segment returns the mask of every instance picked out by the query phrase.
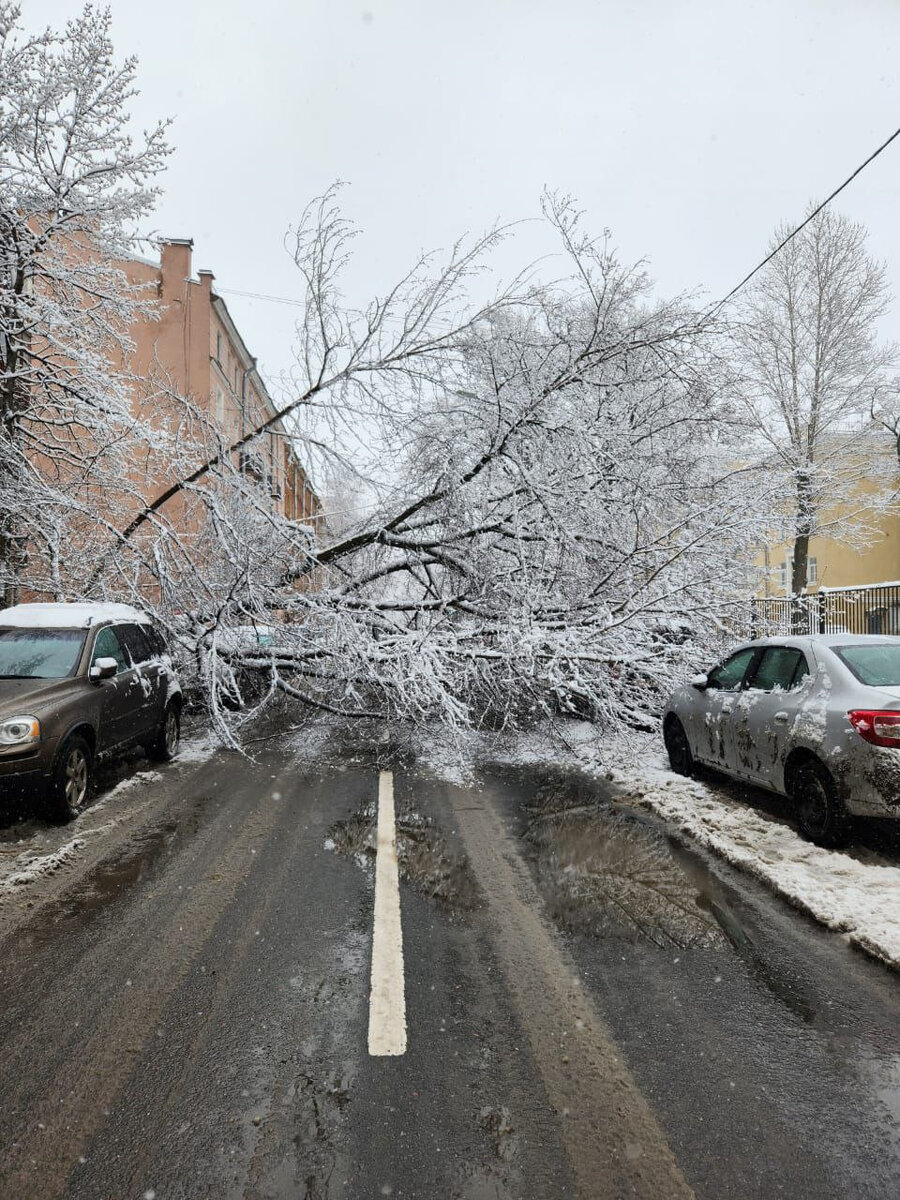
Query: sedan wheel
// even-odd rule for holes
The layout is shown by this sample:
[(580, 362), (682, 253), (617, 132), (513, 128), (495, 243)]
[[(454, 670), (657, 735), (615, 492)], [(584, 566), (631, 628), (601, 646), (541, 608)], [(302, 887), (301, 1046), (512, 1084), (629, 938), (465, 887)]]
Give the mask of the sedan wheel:
[(684, 728), (679, 719), (672, 717), (666, 724), (664, 728), (664, 740), (670, 763), (671, 768), (675, 773), (685, 776), (691, 776), (693, 769), (693, 758)]
[(850, 833), (850, 818), (838, 794), (833, 780), (826, 768), (817, 762), (808, 762), (799, 767), (795, 774), (792, 793), (797, 805), (797, 816), (801, 833), (811, 841), (824, 847), (835, 848), (847, 843)]

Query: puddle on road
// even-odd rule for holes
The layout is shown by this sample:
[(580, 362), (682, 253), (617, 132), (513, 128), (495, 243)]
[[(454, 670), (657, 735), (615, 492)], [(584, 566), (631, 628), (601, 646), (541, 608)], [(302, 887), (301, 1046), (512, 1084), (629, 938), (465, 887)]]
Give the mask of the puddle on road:
[(773, 960), (747, 931), (732, 897), (700, 856), (668, 835), (656, 820), (615, 802), (604, 783), (559, 769), (529, 774), (517, 777), (521, 832), (530, 849), (538, 882), (554, 920), (568, 932), (654, 945), (664, 950), (673, 948), (736, 952), (757, 980), (804, 1023), (813, 1023), (821, 1015), (788, 965)]
[(900, 1054), (890, 1054), (875, 1058), (865, 1058), (861, 1060), (862, 1073), (872, 1087), (874, 1094), (886, 1113), (892, 1132), (894, 1145), (900, 1148)]
[[(290, 983), (296, 1002), (290, 1005), (291, 1023), (285, 1030), (289, 1047), (281, 1058), (274, 1077), (261, 1082), (242, 1116), (241, 1152), (252, 1162), (248, 1181), (227, 1192), (228, 1197), (295, 1197), (299, 1200), (324, 1200), (342, 1194), (349, 1171), (345, 1158), (347, 1118), (355, 1098), (359, 1063), (351, 1051), (360, 999), (365, 994), (368, 940), (365, 934), (347, 927), (315, 963), (298, 962)], [(225, 1169), (235, 1161), (223, 1146), (222, 1162)]]
[[(396, 815), (396, 842), (400, 878), (451, 911), (467, 912), (479, 907), (481, 900), (479, 889), (465, 857), (453, 851), (430, 819), (411, 809), (401, 809)], [(353, 858), (364, 869), (374, 869), (377, 839), (377, 813), (375, 804), (365, 804), (346, 820), (337, 822), (329, 831), (326, 845), (339, 854)]]
[(461, 1200), (509, 1200), (522, 1195), (522, 1177), (519, 1139), (510, 1110), (504, 1105), (496, 1107), (486, 1106), (477, 1111), (476, 1124), (485, 1142), (482, 1160), (460, 1161), (457, 1170), (458, 1184), (451, 1194)]
[(709, 907), (734, 951), (744, 960), (754, 977), (766, 987), (775, 997), (805, 1023), (813, 1023), (821, 1015), (789, 964), (777, 962), (762, 952), (749, 935), (733, 908), (725, 900), (721, 888), (716, 887), (705, 864), (693, 853), (674, 841), (671, 846), (672, 853), (688, 877), (692, 879), (700, 889), (710, 894)]
[(522, 806), (526, 823), (523, 835), (532, 852), (539, 883), (554, 919), (566, 930), (600, 937), (650, 943), (660, 948), (723, 947), (727, 941), (708, 897), (677, 861), (667, 836), (628, 811), (615, 808), (593, 782), (556, 772), (538, 777), (536, 789), (532, 775), (532, 801)]
[(512, 1123), (510, 1111), (505, 1105), (497, 1108), (485, 1107), (479, 1111), (479, 1124), (488, 1137), (496, 1158), (505, 1163), (511, 1162), (518, 1155), (518, 1140)]
[(87, 925), (104, 909), (153, 873), (162, 859), (170, 854), (175, 846), (199, 829), (203, 810), (210, 802), (211, 796), (198, 796), (179, 811), (177, 817), (133, 838), (117, 855), (98, 864), (79, 887), (67, 893), (63, 899), (51, 901), (41, 908), (40, 923), (28, 925), (12, 933), (8, 947), (20, 942), (30, 947), (55, 939), (61, 931)]

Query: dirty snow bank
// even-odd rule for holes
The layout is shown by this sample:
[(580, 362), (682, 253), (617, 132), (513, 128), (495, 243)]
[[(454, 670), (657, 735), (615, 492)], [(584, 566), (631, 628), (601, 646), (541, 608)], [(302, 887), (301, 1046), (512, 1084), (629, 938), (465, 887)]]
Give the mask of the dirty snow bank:
[(76, 837), (62, 846), (52, 853), (30, 859), (23, 869), (7, 877), (2, 884), (3, 890), (11, 890), (53, 873), (74, 860), (85, 843), (85, 838)]
[(612, 769), (613, 782), (631, 797), (704, 846), (773, 887), (792, 904), (831, 929), (846, 934), (850, 942), (895, 968), (900, 969), (900, 868), (859, 862), (848, 854), (816, 847), (780, 821), (721, 796), (705, 785), (643, 761), (631, 766)]
[[(851, 943), (896, 969), (900, 969), (900, 867), (860, 862), (847, 854), (815, 847), (784, 823), (718, 792), (715, 788), (668, 771), (657, 737), (629, 735), (627, 739), (602, 740), (596, 727), (586, 722), (558, 722), (513, 735), (469, 735), (466, 748), (476, 762), (522, 766), (562, 765), (611, 781), (624, 799), (648, 808), (694, 841), (766, 883), (791, 904), (829, 928), (844, 934)], [(462, 749), (457, 739), (453, 746), (430, 745), (422, 756), (436, 773)]]

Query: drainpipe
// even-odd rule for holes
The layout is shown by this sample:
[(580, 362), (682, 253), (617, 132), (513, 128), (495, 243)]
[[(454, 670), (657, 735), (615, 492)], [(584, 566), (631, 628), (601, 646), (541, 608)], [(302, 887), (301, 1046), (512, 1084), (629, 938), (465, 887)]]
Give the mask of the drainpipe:
[(256, 370), (257, 364), (257, 360), (254, 356), (251, 360), (251, 366), (243, 370), (242, 377), (240, 401), (241, 423), (241, 437), (245, 436), (246, 432), (246, 385), (248, 376)]

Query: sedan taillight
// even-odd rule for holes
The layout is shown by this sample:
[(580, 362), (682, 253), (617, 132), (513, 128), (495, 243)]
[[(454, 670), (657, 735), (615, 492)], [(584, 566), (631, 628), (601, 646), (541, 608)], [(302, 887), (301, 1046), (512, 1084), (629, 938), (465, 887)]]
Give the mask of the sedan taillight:
[(864, 710), (852, 710), (847, 714), (850, 722), (861, 737), (868, 742), (875, 745), (900, 748), (900, 711)]

